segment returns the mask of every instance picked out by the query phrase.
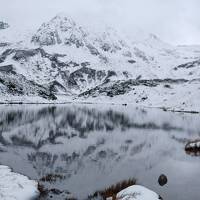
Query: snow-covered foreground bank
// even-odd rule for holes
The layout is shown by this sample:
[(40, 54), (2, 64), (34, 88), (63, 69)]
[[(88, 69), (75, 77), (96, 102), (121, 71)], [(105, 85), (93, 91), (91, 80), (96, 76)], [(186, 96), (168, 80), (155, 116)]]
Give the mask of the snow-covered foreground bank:
[(117, 194), (117, 200), (157, 200), (162, 199), (159, 196), (159, 195), (152, 191), (142, 186), (136, 185), (132, 185), (134, 186), (131, 186), (123, 190)]
[(39, 193), (37, 189), (37, 182), (32, 180), (30, 180), (25, 176), (12, 172), (10, 168), (9, 167), (0, 165), (0, 199), (3, 200), (29, 200), (35, 198), (33, 197), (37, 197)]

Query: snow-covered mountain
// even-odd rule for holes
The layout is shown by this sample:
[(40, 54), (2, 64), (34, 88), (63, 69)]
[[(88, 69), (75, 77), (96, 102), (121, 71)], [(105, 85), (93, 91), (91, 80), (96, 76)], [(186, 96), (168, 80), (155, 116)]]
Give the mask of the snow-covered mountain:
[[(184, 85), (186, 95), (190, 90), (192, 86), (197, 91), (200, 72), (199, 67), (200, 48), (196, 47), (175, 47), (164, 42), (156, 36), (152, 34), (146, 34), (138, 36), (128, 37), (112, 28), (108, 27), (99, 30), (83, 26), (79, 24), (65, 14), (59, 14), (48, 22), (42, 24), (35, 33), (22, 34), (18, 37), (11, 36), (13, 33), (12, 27), (2, 22), (0, 27), (5, 28), (0, 30), (0, 82), (1, 100), (4, 102), (9, 100), (26, 101), (32, 98), (36, 99), (41, 102), (44, 99), (62, 101), (75, 99), (87, 101), (87, 99), (93, 100), (116, 101), (120, 98), (123, 102), (127, 102), (127, 97), (133, 103), (139, 103), (138, 98), (143, 99), (143, 104), (158, 106), (163, 106), (170, 93), (174, 93), (176, 101), (173, 106), (177, 106), (181, 107), (182, 103), (188, 104), (185, 102), (179, 102), (180, 94), (177, 95), (176, 89)], [(153, 91), (155, 100), (160, 97), (158, 104), (154, 104), (152, 97), (146, 104), (146, 96), (150, 97)], [(135, 91), (140, 88), (135, 95)], [(168, 101), (170, 106), (172, 102)], [(187, 109), (191, 108), (190, 104)], [(16, 39), (13, 43), (13, 38)]]

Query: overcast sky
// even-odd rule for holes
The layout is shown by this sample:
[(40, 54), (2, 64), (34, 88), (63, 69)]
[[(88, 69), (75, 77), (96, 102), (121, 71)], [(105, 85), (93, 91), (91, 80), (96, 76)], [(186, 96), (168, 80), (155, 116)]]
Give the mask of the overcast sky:
[(164, 40), (173, 44), (200, 44), (200, 0), (0, 0), (1, 4), (0, 9), (0, 19), (7, 20), (10, 24), (14, 24), (18, 26), (30, 28), (36, 28), (43, 22), (47, 21), (58, 13), (63, 12), (67, 13), (75, 19), (83, 22), (84, 23), (94, 24), (101, 21), (103, 23), (113, 25), (130, 33), (138, 27), (148, 32), (154, 33)]

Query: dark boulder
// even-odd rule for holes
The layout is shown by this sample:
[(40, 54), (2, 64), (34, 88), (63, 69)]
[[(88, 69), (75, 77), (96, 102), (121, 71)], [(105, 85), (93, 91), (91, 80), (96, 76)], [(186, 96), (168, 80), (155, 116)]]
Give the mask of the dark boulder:
[(160, 186), (163, 186), (167, 184), (168, 180), (166, 175), (163, 174), (159, 176), (161, 177), (158, 178), (158, 182)]
[(134, 60), (128, 60), (129, 63), (132, 64), (136, 63), (136, 61)]

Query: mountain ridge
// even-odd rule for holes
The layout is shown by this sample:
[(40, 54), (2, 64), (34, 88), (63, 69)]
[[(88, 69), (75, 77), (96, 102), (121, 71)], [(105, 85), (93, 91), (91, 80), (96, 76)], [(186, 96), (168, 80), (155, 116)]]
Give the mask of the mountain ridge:
[[(105, 99), (105, 101), (115, 102), (119, 96), (122, 102), (126, 102), (128, 96), (133, 93), (132, 101), (136, 103), (135, 97), (144, 99), (143, 103), (146, 101), (145, 96), (149, 96), (149, 90), (157, 90), (156, 95), (161, 96), (161, 103), (155, 104), (152, 99), (147, 104), (148, 106), (155, 105), (163, 106), (165, 101), (169, 96), (166, 96), (170, 88), (176, 99), (178, 99), (182, 96), (177, 96), (175, 88), (180, 84), (175, 80), (184, 79), (189, 81), (184, 85), (186, 93), (191, 92), (189, 87), (198, 89), (198, 87), (194, 82), (198, 80), (200, 74), (199, 65), (200, 50), (196, 47), (194, 48), (178, 47), (167, 44), (153, 34), (146, 34), (143, 40), (138, 41), (124, 36), (112, 28), (103, 29), (96, 31), (80, 25), (71, 18), (63, 14), (56, 16), (49, 21), (42, 24), (36, 32), (31, 34), (24, 39), (15, 43), (10, 43), (0, 38), (0, 71), (1, 79), (0, 88), (1, 92), (4, 96), (1, 97), (2, 101), (16, 99), (25, 99), (21, 101), (26, 102), (26, 97), (30, 98), (40, 96), (40, 91), (37, 87), (46, 89), (46, 94), (41, 96), (45, 99), (59, 100), (62, 93), (62, 100), (78, 99), (86, 101), (88, 98), (78, 98), (84, 93), (98, 88), (103, 91), (107, 92), (97, 92), (97, 96), (89, 96), (89, 98), (96, 99)], [(161, 80), (157, 86), (161, 86), (165, 89), (161, 90), (156, 87), (152, 88), (147, 85), (143, 85), (140, 89), (137, 84), (133, 86), (126, 84), (135, 82), (138, 79), (145, 81), (159, 79)], [(26, 86), (21, 86), (23, 92), (10, 90), (6, 80), (11, 74), (16, 83), (15, 88), (19, 88), (20, 77), (24, 77)], [(119, 93), (114, 91), (117, 87), (121, 87), (121, 82), (126, 82)], [(183, 107), (179, 99), (174, 106)], [(171, 79), (175, 81), (169, 83), (164, 83), (166, 79)], [(135, 87), (139, 88), (137, 94), (131, 91), (136, 89)], [(189, 65), (191, 67), (179, 67)], [(29, 89), (24, 91), (27, 85)], [(194, 105), (188, 105), (191, 109)], [(114, 95), (107, 95), (108, 91), (109, 94), (113, 93)], [(40, 98), (37, 102), (43, 101)], [(168, 87), (163, 87), (167, 84)]]

